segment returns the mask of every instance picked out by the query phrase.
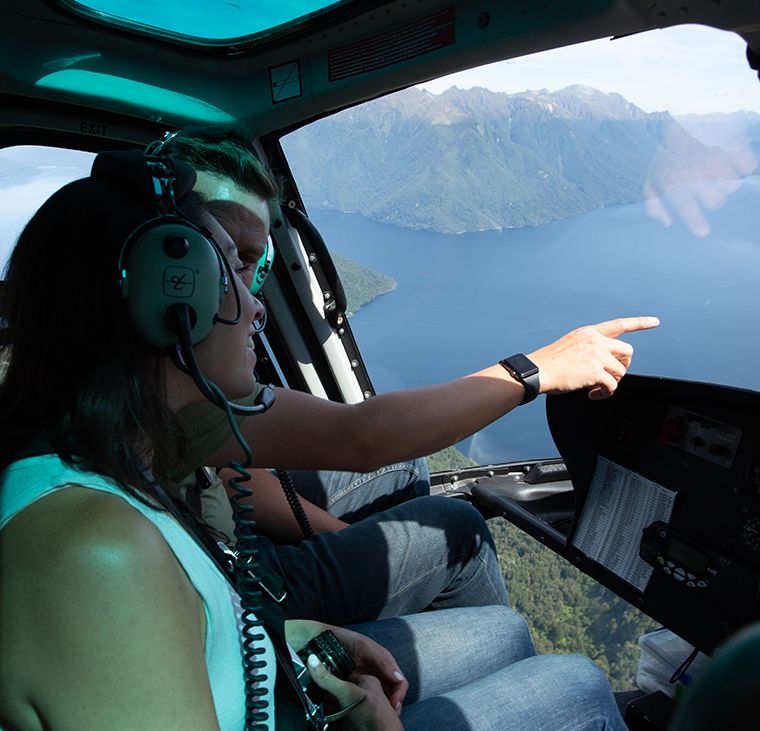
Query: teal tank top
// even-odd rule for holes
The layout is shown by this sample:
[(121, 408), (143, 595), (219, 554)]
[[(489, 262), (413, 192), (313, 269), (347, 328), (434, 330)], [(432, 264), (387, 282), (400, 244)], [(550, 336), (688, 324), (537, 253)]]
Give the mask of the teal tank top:
[[(240, 731), (244, 728), (245, 704), (241, 641), (241, 612), (239, 598), (220, 570), (172, 515), (152, 508), (127, 494), (111, 481), (97, 474), (81, 471), (67, 465), (56, 455), (44, 455), (24, 459), (9, 465), (0, 475), (0, 530), (16, 515), (29, 505), (66, 485), (72, 484), (117, 495), (157, 527), (203, 601), (206, 621), (205, 657), (212, 694), (221, 731)], [(269, 701), (267, 729), (274, 729), (274, 696), (275, 658), (271, 642), (267, 639), (256, 644), (265, 650), (262, 657), (266, 663), (266, 680), (262, 685), (268, 691), (264, 697)]]

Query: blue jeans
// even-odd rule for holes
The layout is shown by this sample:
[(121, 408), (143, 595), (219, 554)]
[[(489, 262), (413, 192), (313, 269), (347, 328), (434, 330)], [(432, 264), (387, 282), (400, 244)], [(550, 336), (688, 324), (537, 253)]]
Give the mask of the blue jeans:
[(380, 512), (413, 498), (430, 494), (429, 474), (426, 459), (419, 459), (389, 465), (369, 473), (330, 471), (308, 471), (294, 470), (289, 472), (300, 495), (345, 522), (354, 523), (374, 513)]
[(271, 546), (275, 553), (265, 559), (266, 541), (259, 541), (263, 561), (270, 560), (285, 580), (288, 595), (283, 604), (286, 614), (292, 617), (312, 618), (340, 625), (434, 609), (507, 603), (507, 596), (491, 535), (480, 513), (466, 502), (442, 497), (421, 497), (373, 515), (338, 532), (321, 534), (295, 545)]
[[(490, 531), (480, 513), (466, 502), (442, 497), (415, 497), (428, 492), (427, 469), (423, 459), (391, 466), (374, 473), (292, 473), (296, 487), (308, 499), (344, 519), (359, 520), (337, 533), (323, 533), (299, 544), (276, 546), (263, 537), (258, 541), (262, 561), (271, 563), (286, 582), (287, 597), (282, 604), (287, 616), (317, 619), (339, 625), (416, 613), (429, 609), (507, 604), (508, 600)], [(375, 512), (380, 505), (388, 508)]]
[(627, 728), (619, 714), (610, 686), (602, 671), (587, 658), (575, 655), (536, 655), (525, 620), (505, 606), (473, 607), (390, 619), (358, 625), (351, 628), (372, 638), (391, 651), (410, 684), (401, 719), (407, 731), (442, 729), (449, 731), (623, 731)]

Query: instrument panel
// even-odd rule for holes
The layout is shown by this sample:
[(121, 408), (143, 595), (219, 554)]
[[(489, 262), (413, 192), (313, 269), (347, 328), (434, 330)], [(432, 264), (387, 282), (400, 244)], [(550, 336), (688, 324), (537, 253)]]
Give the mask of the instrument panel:
[(627, 375), (614, 396), (606, 401), (590, 401), (583, 392), (547, 398), (549, 426), (574, 485), (575, 511), (565, 554), (590, 574), (706, 653), (738, 628), (759, 617), (760, 585), (760, 393), (733, 388), (667, 379)]

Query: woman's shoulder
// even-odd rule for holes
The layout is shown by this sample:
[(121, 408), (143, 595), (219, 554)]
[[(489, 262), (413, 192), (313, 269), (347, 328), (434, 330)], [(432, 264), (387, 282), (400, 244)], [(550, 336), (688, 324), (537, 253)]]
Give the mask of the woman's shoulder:
[(150, 556), (156, 559), (163, 551), (170, 553), (158, 529), (141, 513), (118, 495), (75, 484), (69, 484), (58, 488), (26, 507), (11, 519), (2, 532), (23, 551), (25, 568), (32, 569), (39, 560), (40, 569), (59, 570), (62, 563), (77, 562), (83, 570), (90, 564), (115, 561), (119, 557), (128, 563), (142, 560)]
[[(84, 605), (101, 600), (105, 594), (127, 601), (134, 595), (135, 584), (160, 583), (176, 576), (182, 570), (157, 527), (137, 510), (117, 495), (69, 484), (38, 500), (17, 514), (0, 533), (2, 570), (0, 583), (12, 582), (14, 600), (33, 613), (54, 614), (61, 606)], [(51, 616), (45, 621), (55, 621)]]
[[(188, 644), (190, 656), (203, 657), (203, 619), (198, 598), (158, 528), (141, 513), (118, 496), (70, 484), (37, 501), (16, 515), (0, 533), (0, 612), (3, 637), (10, 638), (11, 645), (4, 644), (4, 654), (13, 660), (6, 667), (14, 667), (14, 696), (29, 694), (36, 697), (48, 682), (59, 693), (65, 691), (70, 673), (110, 673), (116, 662), (127, 676), (147, 671), (155, 657), (155, 637)], [(182, 625), (184, 636), (173, 629), (174, 624)]]

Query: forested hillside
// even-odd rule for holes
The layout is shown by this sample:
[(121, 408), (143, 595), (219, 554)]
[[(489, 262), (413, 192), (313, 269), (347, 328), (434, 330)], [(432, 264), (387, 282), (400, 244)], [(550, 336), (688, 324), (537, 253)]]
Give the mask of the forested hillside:
[(349, 317), (354, 314), (364, 305), (370, 302), (379, 296), (393, 290), (397, 284), (393, 278), (353, 261), (333, 251), (331, 255), (344, 288), (347, 301), (346, 313)]
[(608, 674), (615, 690), (632, 689), (640, 653), (636, 640), (640, 635), (658, 626), (654, 621), (595, 582), (564, 559), (499, 517), (489, 521), (512, 606), (527, 619), (538, 652), (580, 653), (589, 656)]
[(408, 228), (456, 233), (537, 225), (606, 206), (635, 202), (663, 192), (668, 186), (704, 176), (729, 179), (752, 172), (737, 164), (730, 154), (694, 139), (668, 112), (646, 113), (617, 94), (607, 94), (586, 86), (573, 86), (554, 92), (532, 91), (509, 95), (476, 88), (465, 91), (454, 87), (439, 95), (412, 88), (320, 120), (284, 138), (283, 147), (308, 207), (359, 213), (371, 219)]
[(477, 466), (476, 462), (468, 457), (456, 448), (452, 446), (428, 456), (428, 466), (431, 473), (462, 469), (468, 467)]

